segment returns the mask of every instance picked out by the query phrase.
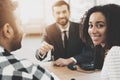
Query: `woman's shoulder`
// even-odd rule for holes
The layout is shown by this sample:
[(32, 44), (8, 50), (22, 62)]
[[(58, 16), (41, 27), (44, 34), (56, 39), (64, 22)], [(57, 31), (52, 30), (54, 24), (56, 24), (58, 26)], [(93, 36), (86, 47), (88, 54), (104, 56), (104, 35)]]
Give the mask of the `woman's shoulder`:
[(120, 51), (120, 46), (114, 46), (110, 49), (119, 49)]
[[(101, 77), (106, 80), (109, 80), (107, 79), (111, 78), (111, 80), (120, 80), (120, 76), (119, 78), (120, 72), (119, 73), (120, 68), (119, 70), (120, 64), (120, 46), (113, 46), (108, 52), (108, 53), (105, 59), (101, 74)], [(109, 73), (108, 74), (108, 72), (109, 72)]]
[(115, 60), (119, 58), (120, 60), (120, 46), (113, 46), (108, 52), (107, 57), (106, 55), (107, 60)]
[(109, 54), (112, 55), (119, 54), (120, 56), (120, 46), (114, 46), (109, 50)]

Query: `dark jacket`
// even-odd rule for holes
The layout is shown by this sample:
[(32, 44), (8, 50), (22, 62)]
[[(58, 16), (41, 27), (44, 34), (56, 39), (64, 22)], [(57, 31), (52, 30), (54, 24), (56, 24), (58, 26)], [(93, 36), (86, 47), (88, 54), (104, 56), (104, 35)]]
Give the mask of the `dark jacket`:
[[(91, 54), (92, 53), (90, 49), (90, 51), (86, 51), (87, 48), (86, 48), (84, 44), (81, 40), (79, 35), (80, 33), (79, 24), (71, 22), (70, 21), (69, 36), (67, 47), (67, 52), (65, 52), (63, 45), (62, 39), (61, 36), (61, 32), (59, 28), (56, 24), (53, 24), (46, 28), (46, 35), (44, 35), (44, 40), (50, 44), (54, 46), (54, 51), (52, 51), (52, 55), (53, 55), (55, 60), (59, 58), (68, 58), (73, 57), (78, 61), (76, 62), (80, 62), (80, 60), (83, 61), (86, 59), (85, 57), (91, 57)], [(86, 56), (85, 55), (87, 54), (81, 54), (85, 52), (90, 53), (90, 54), (89, 54)], [(43, 59), (39, 57), (40, 61), (41, 60)], [(36, 56), (38, 56), (37, 54)], [(89, 61), (88, 59), (87, 61)]]

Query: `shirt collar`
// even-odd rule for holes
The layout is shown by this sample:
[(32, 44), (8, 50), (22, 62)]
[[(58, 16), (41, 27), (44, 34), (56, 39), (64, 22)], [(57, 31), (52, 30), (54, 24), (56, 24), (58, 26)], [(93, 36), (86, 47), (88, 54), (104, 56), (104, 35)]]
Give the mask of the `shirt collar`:
[(11, 55), (10, 52), (9, 52), (1, 46), (0, 47), (0, 57), (1, 55), (4, 56), (10, 56)]
[(67, 26), (66, 29), (63, 29), (61, 25), (59, 24), (57, 24), (61, 32), (65, 31), (69, 31), (70, 23), (69, 21), (65, 26)]
[(4, 48), (0, 46), (0, 52), (4, 52)]

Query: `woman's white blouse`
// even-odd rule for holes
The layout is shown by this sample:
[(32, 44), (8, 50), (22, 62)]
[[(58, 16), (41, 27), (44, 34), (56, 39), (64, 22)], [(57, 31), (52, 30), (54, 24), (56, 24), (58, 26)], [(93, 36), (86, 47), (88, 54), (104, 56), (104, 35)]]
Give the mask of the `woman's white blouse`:
[(120, 46), (115, 46), (111, 48), (108, 53), (105, 59), (101, 74), (102, 80), (120, 80)]

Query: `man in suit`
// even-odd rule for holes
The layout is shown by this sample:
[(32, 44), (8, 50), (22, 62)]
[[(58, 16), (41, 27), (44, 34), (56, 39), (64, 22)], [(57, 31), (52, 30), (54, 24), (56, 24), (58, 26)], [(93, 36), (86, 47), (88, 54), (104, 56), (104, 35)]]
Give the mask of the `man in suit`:
[[(51, 51), (52, 59), (54, 56), (54, 60), (55, 60), (53, 64), (56, 66), (66, 66), (70, 64), (73, 64), (79, 62), (80, 57), (82, 58), (80, 59), (84, 59), (81, 57), (83, 56), (77, 56), (81, 54), (85, 47), (85, 46), (81, 40), (79, 34), (79, 24), (71, 22), (72, 21), (69, 21), (70, 12), (70, 8), (69, 4), (68, 4), (64, 1), (57, 1), (52, 7), (53, 15), (55, 19), (56, 23), (53, 24), (46, 28), (46, 31), (44, 37), (44, 41), (42, 43), (40, 48), (36, 54), (36, 58), (40, 60), (43, 60), (47, 55), (48, 51), (52, 50)], [(63, 37), (66, 35), (67, 36), (67, 40)], [(66, 34), (63, 33), (66, 32)]]

